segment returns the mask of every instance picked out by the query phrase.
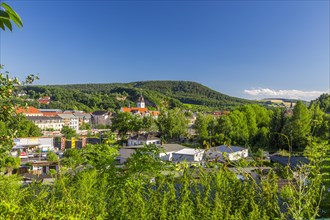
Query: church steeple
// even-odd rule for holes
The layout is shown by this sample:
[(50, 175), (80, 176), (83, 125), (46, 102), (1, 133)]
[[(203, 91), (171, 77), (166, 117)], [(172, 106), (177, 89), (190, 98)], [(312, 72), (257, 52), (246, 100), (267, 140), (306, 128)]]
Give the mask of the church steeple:
[(145, 108), (144, 96), (143, 98), (142, 93), (141, 91), (141, 94), (138, 100), (137, 105), (138, 108)]

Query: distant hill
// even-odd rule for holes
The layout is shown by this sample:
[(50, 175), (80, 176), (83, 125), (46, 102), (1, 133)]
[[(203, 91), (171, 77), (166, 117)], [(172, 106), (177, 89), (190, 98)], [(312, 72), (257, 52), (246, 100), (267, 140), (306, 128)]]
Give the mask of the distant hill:
[(42, 108), (81, 109), (81, 110), (90, 111), (97, 109), (119, 109), (120, 107), (129, 105), (134, 106), (136, 101), (142, 93), (145, 98), (147, 106), (156, 109), (163, 107), (168, 108), (179, 107), (184, 108), (209, 110), (214, 109), (230, 109), (236, 106), (251, 103), (256, 103), (255, 101), (247, 100), (226, 95), (213, 90), (205, 86), (195, 82), (185, 81), (140, 81), (142, 82), (121, 83), (99, 84), (85, 84), (63, 85), (31, 86), (23, 87), (28, 99), (37, 99), (44, 96), (51, 96), (51, 103), (47, 105), (35, 103), (30, 103)]
[[(298, 100), (298, 99), (279, 98), (266, 98), (261, 100), (261, 102), (263, 102), (270, 106), (288, 107), (290, 107), (292, 104), (292, 107), (294, 107)], [(309, 104), (309, 102), (303, 100), (299, 100), (301, 101), (306, 105), (308, 106)]]

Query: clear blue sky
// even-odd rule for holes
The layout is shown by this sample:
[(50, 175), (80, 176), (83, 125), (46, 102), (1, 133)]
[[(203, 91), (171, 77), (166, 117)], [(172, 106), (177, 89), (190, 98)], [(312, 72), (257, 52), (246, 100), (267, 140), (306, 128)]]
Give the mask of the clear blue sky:
[(21, 78), (30, 73), (38, 73), (40, 78), (37, 84), (109, 83), (116, 82), (127, 82), (149, 80), (183, 80), (196, 81), (225, 94), (253, 99), (269, 96), (286, 96), (294, 94), (299, 97), (307, 99), (329, 89), (329, 1), (174, 1), (44, 1), (25, 1), (7, 1), (22, 17), (24, 27), (20, 30), (16, 28), (13, 32), (1, 31), (0, 52), (0, 63), (5, 65), (6, 70)]

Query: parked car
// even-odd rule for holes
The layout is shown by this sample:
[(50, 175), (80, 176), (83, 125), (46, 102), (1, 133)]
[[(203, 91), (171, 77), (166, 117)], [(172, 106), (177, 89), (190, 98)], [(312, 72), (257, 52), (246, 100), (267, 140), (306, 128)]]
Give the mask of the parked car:
[(24, 159), (28, 158), (28, 154), (27, 156), (26, 152), (22, 151), (20, 154), (19, 158)]

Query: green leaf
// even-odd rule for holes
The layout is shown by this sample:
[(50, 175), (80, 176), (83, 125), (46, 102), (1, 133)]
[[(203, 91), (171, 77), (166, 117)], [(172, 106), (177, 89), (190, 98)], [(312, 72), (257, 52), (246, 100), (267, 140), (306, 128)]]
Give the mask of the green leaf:
[(1, 6), (6, 10), (6, 14), (7, 12), (10, 18), (18, 27), (22, 27), (23, 26), (22, 21), (20, 17), (10, 6), (5, 3), (2, 3)]
[(11, 32), (12, 30), (12, 25), (10, 21), (6, 19), (2, 19), (1, 17), (1, 21), (6, 27), (7, 25), (7, 27)]
[(10, 17), (8, 13), (2, 10), (0, 10), (0, 18), (7, 19), (11, 18)]
[(1, 17), (0, 20), (0, 28), (4, 30), (5, 30), (5, 28)]

